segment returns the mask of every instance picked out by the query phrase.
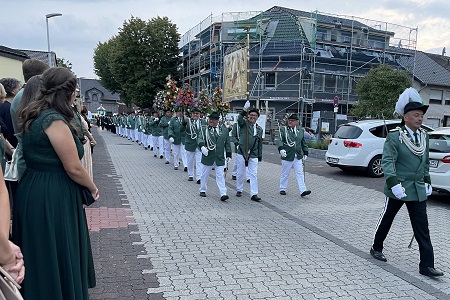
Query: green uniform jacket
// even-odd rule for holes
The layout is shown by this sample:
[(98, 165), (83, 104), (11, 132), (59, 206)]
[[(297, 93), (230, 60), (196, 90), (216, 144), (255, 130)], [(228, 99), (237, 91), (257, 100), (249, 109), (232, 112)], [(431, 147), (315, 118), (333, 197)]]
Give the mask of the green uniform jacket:
[(236, 154), (238, 152), (239, 138), (239, 130), (238, 123), (234, 123), (232, 127), (230, 139), (230, 141), (234, 143), (235, 151)]
[(308, 155), (308, 148), (306, 142), (304, 138), (304, 129), (300, 127), (296, 127), (297, 135), (291, 131), (289, 127), (285, 126), (280, 128), (279, 137), (277, 140), (278, 151), (285, 150), (288, 156), (284, 157), (281, 157), (282, 160), (293, 161), (295, 157), (299, 160), (303, 159), (303, 155)]
[(171, 119), (165, 116), (164, 116), (162, 117), (161, 118), (159, 124), (159, 128), (160, 126), (163, 130), (163, 136), (165, 140), (168, 140), (169, 138), (168, 129), (170, 120)]
[[(400, 142), (399, 137), (400, 133), (398, 129), (394, 129), (389, 132), (389, 136), (385, 141), (382, 157), (382, 167), (386, 181), (384, 189), (384, 194), (389, 197), (396, 199), (391, 190), (392, 187), (400, 182), (405, 189), (406, 197), (402, 198), (403, 201), (423, 201), (427, 199), (425, 187), (425, 183), (431, 184), (429, 172), (429, 141), (428, 134), (426, 134), (426, 148), (423, 156), (417, 156), (410, 151), (405, 144)], [(403, 125), (400, 129), (407, 132)]]
[[(238, 116), (239, 136), (239, 147), (237, 153), (241, 154), (245, 157), (245, 152), (247, 148), (250, 151), (249, 158), (257, 158), (260, 162), (262, 159), (262, 128), (255, 123), (255, 125), (251, 124), (249, 121), (244, 119), (246, 115), (246, 111), (242, 111)], [(255, 137), (253, 134), (254, 130), (253, 126), (257, 126), (257, 133)], [(246, 134), (248, 130), (248, 135)], [(248, 137), (248, 142), (246, 141)]]
[(152, 135), (153, 128), (150, 124), (150, 122), (151, 118), (147, 118), (146, 117), (144, 126), (145, 132), (145, 134), (150, 135)]
[[(214, 134), (214, 129), (209, 126), (202, 126), (202, 132), (199, 137), (198, 142), (199, 149), (200, 147), (205, 146), (209, 149), (208, 156), (202, 155), (201, 163), (207, 166), (212, 166), (215, 162), (217, 166), (225, 166), (225, 157), (224, 152), (226, 153), (226, 157), (231, 157), (231, 146), (230, 142), (229, 131), (226, 127), (218, 126), (219, 130), (219, 135)], [(215, 150), (209, 150), (214, 147), (215, 144)]]
[(191, 118), (186, 122), (185, 120), (184, 125), (186, 129), (185, 134), (185, 150), (191, 152), (195, 152), (198, 147), (198, 141), (199, 135), (203, 134), (202, 133), (200, 129), (201, 129), (201, 127), (206, 125), (206, 123), (204, 120), (200, 120), (200, 128), (197, 128), (194, 124), (195, 121)]
[(181, 116), (180, 118), (177, 117), (172, 117), (172, 118), (169, 123), (168, 132), (168, 136), (174, 138), (174, 140), (173, 144), (176, 145), (180, 145), (185, 138), (185, 133), (186, 129), (184, 125), (183, 124), (184, 122)]
[(138, 129), (138, 132), (142, 132), (143, 124), (143, 118), (142, 116), (138, 116), (136, 119), (135, 129)]
[(160, 125), (160, 120), (158, 117), (158, 121), (155, 121), (155, 119), (153, 116), (149, 122), (149, 123), (152, 128), (152, 135), (155, 136), (162, 136), (163, 134), (163, 129)]

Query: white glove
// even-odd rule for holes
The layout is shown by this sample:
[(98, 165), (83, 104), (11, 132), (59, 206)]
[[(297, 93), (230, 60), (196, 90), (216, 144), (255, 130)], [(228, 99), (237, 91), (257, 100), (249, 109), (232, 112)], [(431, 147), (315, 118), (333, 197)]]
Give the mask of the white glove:
[(304, 155), (303, 158), (304, 162), (306, 160), (308, 156), (306, 155)]
[(172, 137), (170, 137), (169, 140), (172, 144), (174, 142), (174, 138)]
[(250, 101), (247, 100), (245, 104), (244, 105), (244, 109), (246, 109), (250, 108)]
[(226, 159), (226, 164), (228, 165), (231, 160), (230, 156), (229, 158), (228, 156)]
[(207, 148), (204, 146), (202, 146), (201, 149), (201, 151), (204, 156), (208, 156), (208, 152), (209, 152)]
[(405, 193), (405, 191), (401, 184), (402, 183), (399, 183), (391, 188), (392, 193), (393, 193), (396, 198), (401, 199), (407, 196)]
[(429, 196), (432, 194), (432, 186), (430, 184), (426, 183), (425, 182), (426, 195)]
[(156, 117), (154, 120), (156, 122), (160, 119)]
[(280, 150), (280, 152), (279, 152), (281, 156), (281, 157), (285, 158), (287, 155), (287, 154), (286, 150), (282, 149), (284, 150)]
[(142, 129), (142, 132), (145, 133), (146, 132), (145, 129)]

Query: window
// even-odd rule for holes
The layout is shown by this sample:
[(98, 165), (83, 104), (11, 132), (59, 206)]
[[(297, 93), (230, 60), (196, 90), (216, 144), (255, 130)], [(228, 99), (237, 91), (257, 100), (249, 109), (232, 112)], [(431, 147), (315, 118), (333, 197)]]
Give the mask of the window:
[(335, 76), (331, 74), (326, 74), (325, 77), (325, 92), (332, 93), (334, 93), (336, 90), (336, 76)]
[(322, 92), (324, 89), (323, 84), (324, 86), (324, 74), (314, 74), (314, 91), (318, 92)]
[(342, 43), (346, 43), (350, 44), (351, 42), (351, 37), (350, 35), (342, 34), (341, 35), (341, 41)]
[(445, 105), (450, 105), (450, 100), (445, 100)]
[(275, 89), (276, 85), (276, 72), (266, 72), (264, 76), (265, 88), (266, 89)]
[(98, 100), (98, 95), (97, 94), (93, 94), (92, 97), (92, 101), (97, 102)]
[(443, 92), (442, 90), (438, 90), (430, 89), (430, 104), (442, 104)]
[(430, 99), (429, 103), (432, 104), (437, 104), (441, 105), (442, 103), (442, 101), (440, 100), (434, 99)]
[(317, 40), (327, 40), (327, 32), (324, 30), (317, 30)]

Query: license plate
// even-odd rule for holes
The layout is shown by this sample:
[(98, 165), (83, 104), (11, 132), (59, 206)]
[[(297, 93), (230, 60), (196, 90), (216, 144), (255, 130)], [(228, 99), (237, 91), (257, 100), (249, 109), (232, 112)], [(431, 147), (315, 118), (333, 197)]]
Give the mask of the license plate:
[(431, 160), (430, 158), (429, 163), (430, 167), (435, 168), (439, 167), (438, 166), (438, 160)]
[(339, 161), (339, 159), (337, 158), (327, 157), (327, 162), (332, 163), (338, 163)]

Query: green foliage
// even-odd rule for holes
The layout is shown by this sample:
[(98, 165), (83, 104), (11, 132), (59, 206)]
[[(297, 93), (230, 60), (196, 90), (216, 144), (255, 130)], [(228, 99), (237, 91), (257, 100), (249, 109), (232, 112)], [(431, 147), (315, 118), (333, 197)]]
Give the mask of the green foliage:
[(173, 75), (177, 73), (178, 49), (179, 36), (176, 26), (166, 17), (158, 17), (145, 21), (131, 16), (130, 20), (124, 22), (117, 35), (105, 43), (99, 43), (94, 54), (94, 63), (95, 71), (104, 86), (112, 91), (119, 92), (127, 105), (133, 103), (144, 108), (150, 108), (157, 92), (163, 88), (168, 74)]
[(56, 65), (59, 67), (64, 67), (70, 69), (68, 70), (72, 70), (72, 64), (71, 62), (67, 60), (67, 61), (63, 58), (56, 58)]
[(316, 141), (307, 143), (308, 147), (310, 148), (323, 150), (327, 150), (330, 140), (332, 137), (332, 135), (328, 134), (326, 135), (324, 135), (321, 140)]
[(366, 76), (361, 79), (356, 86), (356, 90), (359, 96), (359, 101), (353, 108), (351, 112), (354, 116), (365, 118), (363, 117), (382, 118), (391, 118), (394, 110), (395, 104), (399, 96), (404, 90), (406, 88), (411, 86), (410, 78), (406, 72), (399, 70), (387, 65), (379, 65), (381, 66), (371, 69)]

